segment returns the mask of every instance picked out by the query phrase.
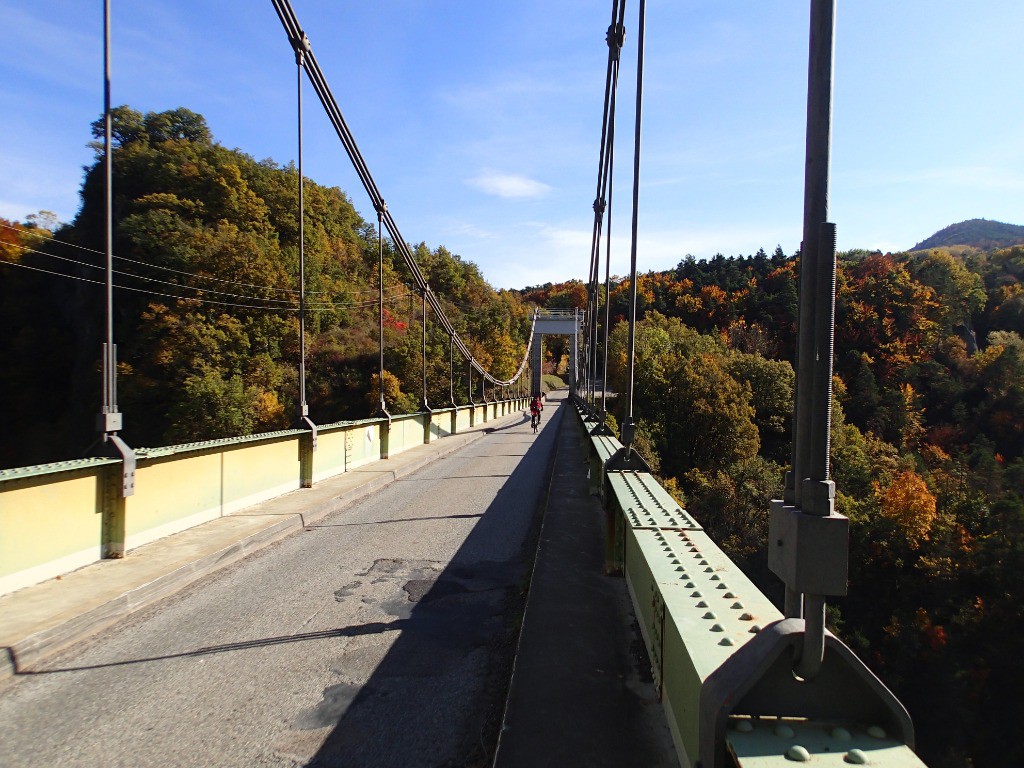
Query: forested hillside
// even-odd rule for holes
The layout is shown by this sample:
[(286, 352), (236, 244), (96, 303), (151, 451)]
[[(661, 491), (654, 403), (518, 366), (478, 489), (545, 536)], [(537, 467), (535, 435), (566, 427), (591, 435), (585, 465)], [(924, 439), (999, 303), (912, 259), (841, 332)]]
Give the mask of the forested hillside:
[[(298, 374), (298, 218), (296, 169), (226, 148), (215, 142), (203, 117), (185, 109), (144, 115), (122, 106), (114, 111), (115, 284), (115, 338), (118, 342), (120, 407), (125, 415), (124, 437), (133, 446), (150, 446), (286, 428), (295, 424)], [(80, 212), (71, 224), (59, 227), (42, 215), (23, 223), (0, 220), (0, 339), (0, 386), (7, 414), (0, 451), (0, 467), (81, 457), (95, 440), (94, 420), (100, 405), (100, 346), (103, 339), (103, 172), (99, 162), (86, 170)], [(370, 389), (377, 366), (377, 231), (361, 218), (343, 191), (305, 181), (305, 248), (308, 301), (308, 399), (312, 418), (319, 423), (373, 415), (380, 398)], [(420, 267), (479, 362), (502, 378), (512, 375), (524, 353), (529, 315), (517, 292), (494, 292), (474, 265), (440, 247), (431, 249), (422, 243), (414, 248)], [(422, 395), (420, 299), (389, 243), (385, 242), (386, 328), (385, 393), (391, 413), (417, 411)], [(436, 406), (449, 403), (449, 342), (428, 316), (428, 400)], [(456, 397), (466, 402), (466, 367), (457, 361)]]
[[(838, 511), (851, 518), (850, 595), (831, 608), (830, 625), (893, 687), (915, 717), (921, 752), (931, 767), (1024, 765), (1024, 750), (1014, 736), (1023, 718), (1024, 663), (1020, 651), (1024, 628), (1024, 352), (1024, 246), (957, 256), (943, 250), (912, 254), (853, 252), (841, 256), (838, 271), (834, 417), (831, 450)], [(637, 444), (664, 480), (717, 541), (781, 606), (781, 583), (766, 570), (768, 499), (780, 497), (790, 448), (798, 260), (777, 249), (772, 255), (682, 261), (675, 270), (640, 276), (635, 403), (639, 424)], [(617, 280), (610, 294), (615, 323), (609, 343), (611, 388), (625, 392), (627, 281)], [(526, 300), (581, 306), (586, 294), (580, 283), (526, 289)]]
[(913, 251), (944, 247), (963, 246), (984, 250), (1009, 247), (1024, 243), (1024, 226), (1016, 225), (984, 219), (972, 219), (947, 226), (913, 247)]

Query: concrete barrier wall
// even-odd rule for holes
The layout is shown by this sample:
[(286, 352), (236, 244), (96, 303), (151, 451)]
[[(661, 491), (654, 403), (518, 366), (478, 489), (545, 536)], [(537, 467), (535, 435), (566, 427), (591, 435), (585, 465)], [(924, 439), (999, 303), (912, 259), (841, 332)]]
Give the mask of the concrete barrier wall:
[(437, 439), (448, 436), (452, 433), (452, 409), (434, 411), (431, 415), (431, 440)]
[(389, 437), (389, 455), (395, 455), (423, 444), (424, 440), (424, 426), (425, 414), (413, 414), (393, 417)]
[(314, 483), (346, 472), (348, 433), (357, 428), (351, 427), (348, 428), (318, 429), (317, 446), (314, 463)]
[[(309, 434), (301, 429), (278, 432), (138, 451), (134, 494), (124, 500), (125, 548), (130, 549), (300, 488), (302, 442)], [(105, 472), (120, 471), (118, 459), (86, 459), (0, 471), (0, 595), (34, 584), (99, 560), (103, 554), (103, 499)], [(311, 475), (314, 483), (381, 459), (382, 418), (320, 426)], [(430, 413), (394, 416), (388, 442), (389, 454), (393, 455), (423, 444), (428, 423), (432, 440), (451, 435), (452, 408)], [(470, 407), (456, 408), (457, 433), (470, 428)], [(483, 424), (483, 407), (477, 406), (476, 425)]]
[(3, 479), (10, 471), (0, 473), (0, 595), (27, 585), (45, 580), (95, 561), (101, 557), (101, 536), (102, 518), (100, 510), (101, 477), (105, 464), (117, 463), (111, 460), (84, 460), (65, 464), (49, 471)]
[(243, 443), (234, 443), (199, 449), (187, 447), (166, 455), (140, 456), (136, 473), (136, 493), (126, 499), (126, 548), (134, 548), (179, 531), (240, 510), (299, 488), (299, 432), (290, 432), (274, 438)]

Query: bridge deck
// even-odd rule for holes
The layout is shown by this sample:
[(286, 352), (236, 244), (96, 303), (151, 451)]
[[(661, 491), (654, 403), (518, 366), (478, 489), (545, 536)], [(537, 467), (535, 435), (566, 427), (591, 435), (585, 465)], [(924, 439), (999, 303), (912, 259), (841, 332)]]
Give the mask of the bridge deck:
[[(536, 437), (518, 414), (488, 423), (482, 431), (436, 443), (261, 506), (254, 514), (234, 516), (143, 548), (123, 561), (102, 563), (0, 600), (0, 622), (7, 636), (20, 630), (22, 657), (17, 676), (0, 694), (0, 735), (7, 765), (317, 765), (417, 766), (484, 765), (500, 724), (522, 597), (540, 505), (558, 430), (550, 416)], [(124, 614), (130, 602), (154, 599), (180, 585), (191, 569), (200, 572), (244, 555), (248, 546), (290, 532), (298, 533), (225, 568), (62, 652), (43, 657), (60, 639)], [(342, 502), (370, 490), (374, 494), (337, 511)], [(421, 467), (441, 450), (446, 460)], [(61, 609), (45, 617), (46, 603)]]

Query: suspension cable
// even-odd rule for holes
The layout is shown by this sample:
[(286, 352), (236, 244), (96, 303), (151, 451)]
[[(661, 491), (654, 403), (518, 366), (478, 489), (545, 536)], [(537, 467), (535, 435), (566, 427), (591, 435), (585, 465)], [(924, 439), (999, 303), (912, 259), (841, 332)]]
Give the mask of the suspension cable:
[(358, 176), (378, 215), (378, 225), (381, 230), (386, 227), (395, 249), (401, 256), (413, 278), (417, 288), (423, 290), (439, 324), (452, 338), (458, 350), (485, 380), (497, 385), (510, 383), (523, 373), (529, 353), (529, 346), (517, 371), (510, 380), (499, 380), (477, 362), (463, 340), (459, 337), (435, 294), (431, 291), (406, 239), (402, 236), (392, 215), (384, 204), (384, 199), (371, 174), (312, 50), (289, 0), (271, 0), (293, 48), (297, 50), (301, 47), (305, 54), (305, 71), (349, 157)]
[(637, 246), (639, 199), (639, 178), (640, 170), (643, 82), (644, 44), (646, 0), (640, 0), (638, 18), (637, 70), (633, 173), (631, 241), (630, 270), (630, 292), (627, 361), (627, 414), (622, 429), (622, 440), (628, 456), (631, 451), (635, 435), (634, 408), (635, 340), (636, 313), (637, 307)]
[(382, 209), (386, 207), (382, 200), (377, 210), (378, 216), (378, 235), (379, 299), (378, 327), (379, 333), (379, 381), (380, 409), (383, 414), (387, 414), (384, 390), (384, 285), (383, 250), (384, 238), (381, 226), (382, 218)]
[(297, 164), (298, 178), (298, 229), (299, 263), (299, 392), (298, 419), (308, 417), (309, 411), (306, 399), (306, 345), (305, 336), (306, 314), (305, 275), (303, 160), (302, 72), (304, 67), (304, 49), (308, 42), (303, 38), (304, 45), (295, 50), (297, 70), (297, 124), (298, 158)]

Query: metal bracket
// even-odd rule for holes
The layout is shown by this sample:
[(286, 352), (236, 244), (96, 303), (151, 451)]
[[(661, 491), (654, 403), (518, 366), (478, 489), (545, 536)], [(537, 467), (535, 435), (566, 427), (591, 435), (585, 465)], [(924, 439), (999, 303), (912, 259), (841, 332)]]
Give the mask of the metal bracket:
[(626, 31), (625, 27), (622, 23), (618, 23), (609, 26), (606, 33), (606, 41), (609, 46), (616, 49), (616, 58), (618, 53), (618, 49), (622, 48), (624, 44)]
[(804, 623), (803, 619), (785, 619), (765, 627), (732, 655), (706, 679), (700, 693), (699, 716), (699, 765), (703, 768), (723, 768), (728, 764), (725, 746), (727, 720), (732, 714), (851, 721), (878, 725), (910, 748), (914, 747), (914, 730), (909, 714), (899, 701), (850, 649), (831, 633), (826, 632), (826, 650), (821, 671), (813, 680), (801, 680), (792, 673), (803, 643)]
[(605, 469), (606, 473), (616, 471), (631, 471), (644, 472), (649, 474), (653, 474), (651, 468), (635, 449), (630, 446), (624, 446), (616, 451), (608, 460), (605, 464)]
[(794, 592), (828, 596), (844, 596), (848, 590), (849, 521), (845, 516), (835, 513), (823, 516), (805, 513), (799, 508), (779, 500), (772, 500), (769, 524), (769, 540), (768, 563), (770, 569)]
[[(125, 498), (134, 495), (134, 488), (136, 465), (136, 457), (133, 450), (116, 434), (106, 432), (103, 436), (103, 443), (105, 447), (103, 452), (113, 457), (122, 459), (122, 473), (121, 496)], [(107, 416), (114, 415), (120, 417), (120, 414), (102, 414)]]
[(316, 424), (311, 421), (307, 415), (303, 414), (299, 420), (299, 428), (308, 428), (311, 433), (311, 448), (314, 453), (317, 449), (317, 445), (318, 429)]
[(123, 428), (123, 414), (119, 412), (104, 412), (97, 415), (96, 424), (97, 431), (106, 434), (117, 432)]

